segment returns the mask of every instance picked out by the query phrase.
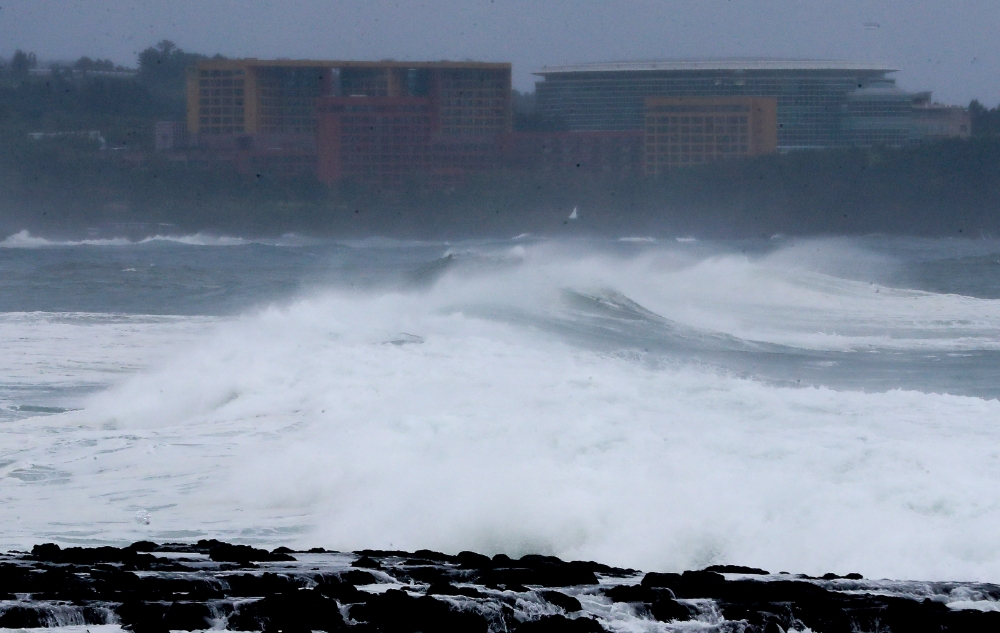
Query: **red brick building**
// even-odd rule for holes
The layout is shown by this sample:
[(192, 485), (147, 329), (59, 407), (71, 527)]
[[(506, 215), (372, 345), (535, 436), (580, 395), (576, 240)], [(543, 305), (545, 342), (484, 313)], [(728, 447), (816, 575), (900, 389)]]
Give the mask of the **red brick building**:
[[(331, 183), (347, 179), (363, 183), (392, 186), (413, 178), (439, 184), (453, 183), (471, 174), (493, 171), (500, 168), (502, 143), (511, 129), (510, 64), (494, 64), (441, 62), (425, 64), (415, 68), (388, 66), (372, 69), (367, 81), (345, 86), (342, 78), (340, 88), (316, 100), (317, 173), (321, 181)], [(378, 80), (379, 72), (393, 80)]]
[(193, 152), (209, 161), (230, 161), (243, 173), (261, 169), (277, 175), (312, 175), (329, 184), (348, 179), (368, 184), (393, 185), (411, 178), (451, 183), (473, 173), (500, 168), (502, 140), (511, 130), (511, 67), (509, 63), (273, 60), (210, 60), (201, 61), (188, 76), (188, 135), (194, 140)]

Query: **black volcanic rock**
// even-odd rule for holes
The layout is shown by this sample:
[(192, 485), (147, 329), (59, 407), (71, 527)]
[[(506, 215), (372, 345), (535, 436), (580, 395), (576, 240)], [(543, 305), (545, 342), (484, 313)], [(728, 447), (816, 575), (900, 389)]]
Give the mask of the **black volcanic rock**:
[(454, 558), (462, 568), (479, 569), (488, 569), (493, 567), (493, 560), (484, 555), (469, 551), (462, 551)]
[(383, 569), (380, 563), (367, 555), (363, 555), (351, 563), (352, 568), (353, 567), (368, 569)]
[(664, 587), (668, 588), (681, 583), (681, 575), (676, 573), (670, 573), (648, 572), (643, 578), (640, 583), (642, 587)]
[(770, 572), (762, 569), (737, 565), (713, 565), (705, 568), (703, 571), (720, 573), (728, 573), (754, 575), (769, 575)]
[(651, 603), (663, 597), (674, 598), (674, 594), (670, 589), (664, 588), (657, 588), (639, 585), (617, 585), (603, 590), (603, 594), (614, 602), (645, 603)]
[(134, 569), (149, 570), (156, 560), (153, 556), (128, 548), (103, 547), (89, 548), (74, 547), (62, 549), (57, 544), (48, 543), (34, 546), (32, 550), (32, 556), (37, 560), (46, 562), (91, 565), (99, 563), (122, 563)]
[(344, 582), (354, 586), (375, 584), (379, 582), (376, 576), (370, 572), (357, 569), (353, 569), (339, 573), (339, 579)]
[(482, 598), (486, 595), (474, 588), (470, 587), (458, 587), (450, 583), (444, 582), (438, 582), (430, 585), (425, 593), (429, 596), (434, 595), (439, 595), (462, 596), (476, 598)]
[[(54, 544), (37, 545), (30, 554), (13, 552), (0, 557), (0, 628), (39, 628), (70, 621), (92, 625), (118, 622), (134, 633), (219, 629), (298, 633), (316, 630), (362, 633), (414, 633), (424, 631), (594, 632), (619, 627), (621, 617), (636, 619), (627, 626), (647, 629), (651, 621), (680, 622), (706, 612), (719, 619), (716, 629), (729, 632), (762, 633), (807, 629), (822, 633), (878, 631), (882, 633), (1000, 631), (1000, 612), (951, 609), (947, 603), (967, 599), (1000, 600), (1000, 586), (982, 583), (923, 583), (920, 588), (934, 599), (912, 599), (913, 583), (868, 582), (856, 574), (818, 578), (786, 575), (766, 577), (753, 568), (721, 566), (681, 573), (648, 573), (639, 584), (594, 585), (613, 577), (632, 583), (637, 573), (586, 561), (563, 561), (554, 557), (530, 555), (516, 560), (502, 554), (491, 558), (468, 551), (454, 556), (424, 549), (414, 552), (364, 550), (352, 567), (348, 556), (318, 552), (308, 561), (295, 561), (281, 548), (271, 552), (204, 539), (195, 544), (137, 542), (125, 548), (62, 548)], [(604, 609), (573, 597), (577, 593), (633, 605), (631, 609), (617, 610), (612, 626)], [(546, 611), (561, 610), (561, 615), (538, 616), (539, 600), (547, 600)], [(249, 569), (236, 567), (267, 556)], [(746, 574), (729, 581), (721, 573)]]
[(27, 606), (13, 605), (0, 613), (0, 628), (13, 629), (22, 629), (37, 628), (45, 626), (45, 620), (36, 608), (32, 606)]
[(244, 545), (234, 545), (216, 542), (208, 551), (211, 560), (219, 562), (231, 562), (245, 564), (253, 562), (274, 561), (295, 561), (295, 558), (285, 553), (273, 552)]
[(679, 621), (686, 621), (691, 619), (692, 615), (691, 611), (684, 605), (671, 598), (664, 597), (655, 601), (650, 605), (649, 610), (652, 616), (657, 620), (662, 622)]
[(482, 572), (480, 581), (488, 585), (534, 585), (546, 587), (561, 587), (581, 585), (598, 585), (598, 579), (588, 563), (574, 562), (565, 562), (555, 557), (536, 555), (527, 555), (516, 561), (503, 557), (497, 556), (492, 560), (493, 568)]
[(212, 626), (213, 615), (211, 609), (204, 602), (174, 601), (167, 609), (163, 616), (163, 624), (169, 630), (174, 631), (178, 630), (189, 631), (203, 630)]
[(164, 616), (168, 606), (158, 602), (146, 602), (131, 600), (123, 603), (117, 610), (123, 629), (139, 633), (165, 633), (169, 631), (164, 621)]
[(441, 568), (440, 566), (434, 566), (423, 564), (427, 561), (414, 560), (409, 562), (415, 562), (419, 565), (407, 567), (406, 572), (406, 576), (410, 579), (420, 582), (432, 584), (442, 582), (447, 583), (450, 576), (450, 570)]
[(488, 621), (481, 615), (470, 612), (453, 610), (448, 604), (427, 596), (416, 598), (401, 590), (391, 589), (384, 593), (372, 595), (366, 603), (351, 606), (349, 612), (352, 619), (369, 624), (379, 631), (386, 633), (417, 633), (423, 631), (453, 631), (465, 633), (488, 633)]
[(443, 553), (425, 549), (421, 549), (413, 552), (413, 557), (420, 560), (439, 562), (454, 562), (455, 557)]
[(127, 549), (137, 552), (152, 552), (156, 551), (159, 546), (155, 543), (150, 541), (139, 541), (131, 544)]
[(273, 595), (254, 602), (240, 604), (229, 617), (227, 626), (228, 630), (247, 631), (280, 631), (284, 633), (308, 633), (316, 630), (329, 632), (341, 630), (345, 627), (343, 618), (335, 601), (313, 590), (304, 589), (292, 592)]
[(265, 573), (261, 575), (247, 574), (235, 574), (220, 576), (220, 580), (227, 582), (228, 588), (225, 595), (243, 597), (260, 597), (297, 591), (306, 585), (306, 580), (302, 578), (294, 578), (283, 574)]
[(354, 586), (346, 582), (335, 576), (329, 576), (325, 575), (318, 578), (315, 590), (323, 595), (337, 600), (343, 604), (351, 604), (364, 602), (369, 594), (360, 591)]
[(707, 571), (686, 571), (682, 574), (662, 573), (648, 573), (641, 582), (642, 586), (653, 588), (669, 588), (677, 598), (693, 598), (716, 597), (725, 586), (726, 582), (725, 577), (718, 573)]

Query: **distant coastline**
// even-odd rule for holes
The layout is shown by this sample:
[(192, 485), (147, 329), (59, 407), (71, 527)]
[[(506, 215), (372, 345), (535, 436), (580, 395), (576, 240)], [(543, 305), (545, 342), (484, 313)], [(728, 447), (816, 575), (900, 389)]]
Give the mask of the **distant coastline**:
[[(138, 167), (83, 146), (67, 151), (64, 143), (22, 143), (0, 159), (0, 232), (5, 237), (23, 230), (47, 234), (143, 237), (168, 232), (186, 233), (203, 231), (250, 236), (278, 235), (289, 232), (323, 236), (381, 236), (411, 238), (509, 237), (520, 234), (733, 238), (835, 234), (844, 235), (884, 234), (944, 237), (1000, 236), (1000, 139), (949, 140), (903, 148), (807, 151), (684, 168), (656, 177), (603, 176), (506, 171), (468, 179), (464, 184), (442, 191), (417, 180), (389, 190), (348, 183), (327, 187), (310, 178), (291, 180), (262, 173), (247, 177), (223, 167), (208, 168), (153, 159)], [(574, 207), (579, 217), (568, 219)]]

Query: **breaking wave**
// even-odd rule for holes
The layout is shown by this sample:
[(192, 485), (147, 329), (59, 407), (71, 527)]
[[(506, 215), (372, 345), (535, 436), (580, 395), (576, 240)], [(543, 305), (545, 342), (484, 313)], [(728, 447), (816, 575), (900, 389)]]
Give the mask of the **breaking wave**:
[[(413, 286), (357, 290), (341, 285), (233, 320), (213, 322), (201, 335), (84, 401), (80, 410), (4, 424), (0, 502), (18, 512), (6, 537), (22, 547), (41, 534), (58, 540), (175, 539), (202, 536), (349, 549), (366, 547), (519, 553), (538, 552), (664, 571), (725, 562), (812, 573), (858, 571), (868, 576), (1000, 580), (1000, 460), (1000, 401), (897, 386), (871, 390), (864, 362), (847, 372), (855, 383), (800, 385), (767, 377), (787, 366), (791, 376), (812, 362), (845, 363), (877, 353), (905, 366), (930, 352), (1000, 350), (1000, 302), (889, 287), (799, 266), (787, 252), (754, 259), (732, 252), (697, 258), (667, 248), (620, 256), (572, 253), (564, 244), (532, 244), (486, 253), (462, 250), (427, 267)], [(108, 336), (147, 336), (113, 328)], [(141, 510), (149, 524), (132, 519)]]
[(120, 237), (110, 238), (99, 238), (76, 240), (53, 240), (32, 235), (29, 231), (23, 230), (0, 241), (0, 248), (34, 248), (57, 247), (92, 246), (129, 246), (160, 243), (173, 243), (194, 246), (241, 246), (249, 244), (262, 244), (276, 246), (298, 246), (316, 242), (316, 241), (293, 234), (289, 234), (273, 240), (248, 239), (228, 236), (217, 236), (200, 232), (188, 235), (156, 235), (137, 240)]

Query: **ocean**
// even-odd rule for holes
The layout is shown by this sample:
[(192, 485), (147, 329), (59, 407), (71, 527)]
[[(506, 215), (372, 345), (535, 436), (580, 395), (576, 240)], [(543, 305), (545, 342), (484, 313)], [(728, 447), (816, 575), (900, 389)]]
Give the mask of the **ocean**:
[(1000, 241), (882, 237), (702, 241), (691, 239), (547, 239), (539, 237), (455, 242), (339, 241), (288, 235), (268, 241), (204, 235), (58, 242), (24, 232), (0, 240), (0, 550), (25, 549), (47, 540), (64, 546), (219, 539), (256, 546), (459, 550), (515, 556), (533, 552), (662, 572), (733, 563), (809, 574), (858, 572), (870, 577), (1000, 582)]

